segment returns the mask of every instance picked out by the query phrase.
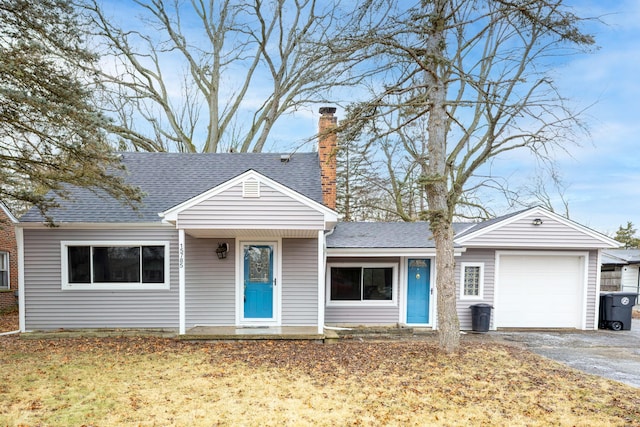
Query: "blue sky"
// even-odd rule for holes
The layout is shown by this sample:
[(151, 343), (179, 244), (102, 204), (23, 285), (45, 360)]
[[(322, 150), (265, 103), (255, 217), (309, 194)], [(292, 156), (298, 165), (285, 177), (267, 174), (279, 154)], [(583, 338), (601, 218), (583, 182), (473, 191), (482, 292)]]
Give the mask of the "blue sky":
[[(640, 2), (636, 0), (570, 0), (579, 16), (600, 16), (603, 22), (590, 24), (586, 29), (596, 36), (596, 42), (599, 48), (593, 53), (575, 56), (555, 71), (556, 79), (562, 93), (579, 109), (586, 109), (583, 118), (591, 135), (582, 137), (578, 146), (570, 148), (570, 155), (558, 153), (557, 166), (566, 187), (565, 197), (569, 203), (569, 214), (571, 219), (605, 234), (613, 235), (619, 226), (631, 220), (640, 231)], [(505, 167), (504, 176), (524, 180), (535, 175), (533, 159), (526, 170), (519, 164), (517, 171)], [(317, 110), (297, 115), (297, 129), (314, 129), (317, 122)], [(275, 129), (273, 141), (284, 141)], [(506, 213), (496, 206), (497, 214)], [(520, 152), (520, 156), (531, 156), (525, 152)], [(563, 210), (558, 201), (556, 210)]]
[[(560, 91), (569, 98), (577, 109), (587, 108), (583, 116), (591, 135), (580, 140), (580, 146), (571, 148), (570, 155), (558, 154), (557, 165), (566, 188), (565, 197), (569, 203), (569, 212), (571, 219), (611, 236), (619, 226), (631, 220), (640, 230), (640, 155), (636, 154), (640, 132), (640, 8), (638, 0), (568, 0), (579, 16), (599, 16), (603, 22), (590, 24), (586, 29), (595, 35), (599, 49), (593, 53), (575, 56), (554, 70)], [(316, 131), (319, 104), (282, 119), (270, 135), (266, 149), (270, 151), (285, 151), (295, 147)], [(525, 181), (534, 174), (534, 163), (526, 160), (527, 153), (522, 153), (517, 169), (506, 167), (503, 172), (505, 177)], [(121, 0), (120, 5), (131, 4), (130, 0)], [(122, 17), (124, 8), (115, 13)], [(506, 213), (496, 206), (496, 213)], [(128, 20), (134, 15), (126, 13)], [(312, 147), (303, 147), (305, 152)]]

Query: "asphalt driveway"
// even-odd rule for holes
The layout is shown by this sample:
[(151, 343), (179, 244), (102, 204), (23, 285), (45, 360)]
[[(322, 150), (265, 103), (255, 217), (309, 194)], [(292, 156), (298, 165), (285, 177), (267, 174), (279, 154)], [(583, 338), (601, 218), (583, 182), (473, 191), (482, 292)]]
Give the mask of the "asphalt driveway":
[(640, 319), (633, 319), (631, 331), (610, 331), (612, 330), (557, 332), (519, 332), (505, 331), (493, 332), (494, 337), (508, 342), (521, 344), (531, 351), (574, 368), (640, 388)]

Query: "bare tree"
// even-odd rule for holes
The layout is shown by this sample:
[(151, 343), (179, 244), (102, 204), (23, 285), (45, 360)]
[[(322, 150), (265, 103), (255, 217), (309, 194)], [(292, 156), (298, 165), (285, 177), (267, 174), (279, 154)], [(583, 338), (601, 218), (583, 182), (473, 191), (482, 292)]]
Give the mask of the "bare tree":
[(315, 102), (330, 102), (322, 98), (330, 91), (357, 83), (363, 76), (350, 74), (346, 62), (337, 60), (324, 41), (334, 37), (337, 23), (336, 15), (340, 10), (336, 2), (326, 3), (313, 0), (225, 0), (219, 1), (135, 0), (143, 25), (137, 29), (126, 23), (118, 24), (95, 0), (88, 0), (86, 8), (93, 18), (104, 51), (103, 66), (98, 72), (111, 90), (105, 94), (104, 103), (115, 121), (111, 130), (127, 145), (140, 150), (157, 151), (174, 150), (190, 152), (242, 151), (262, 152), (268, 136), (278, 118)]
[(90, 71), (97, 57), (83, 45), (84, 21), (69, 1), (55, 0), (26, 1), (22, 0), (7, 0), (0, 3), (0, 198), (12, 207), (22, 211), (34, 205), (46, 216), (46, 211), (55, 205), (48, 192), (51, 190), (64, 197), (66, 184), (90, 188), (111, 195), (134, 207), (141, 198), (139, 191), (125, 184), (121, 175), (110, 173), (121, 167), (119, 160), (105, 139), (104, 129), (110, 124), (95, 106), (93, 95), (95, 84)]
[[(580, 30), (581, 20), (559, 0), (437, 0), (416, 2), (414, 6), (392, 0), (371, 0), (367, 12), (378, 16), (385, 9), (385, 24), (372, 31), (345, 33), (336, 47), (370, 64), (383, 64), (384, 71), (377, 76), (381, 91), (355, 109), (364, 121), (382, 123), (385, 115), (398, 114), (404, 121), (386, 129), (391, 134), (421, 118), (427, 121), (427, 150), (422, 178), (428, 204), (425, 215), (429, 221), (436, 247), (436, 261), (438, 321), (440, 346), (449, 353), (459, 349), (459, 323), (456, 308), (455, 266), (452, 221), (459, 212), (486, 214), (485, 207), (475, 198), (480, 188), (495, 184), (495, 179), (485, 167), (491, 160), (509, 151), (523, 149), (542, 158), (552, 156), (551, 147), (565, 148), (581, 124), (558, 91), (547, 72), (553, 60), (592, 45), (594, 40)], [(356, 120), (343, 125), (362, 126)]]

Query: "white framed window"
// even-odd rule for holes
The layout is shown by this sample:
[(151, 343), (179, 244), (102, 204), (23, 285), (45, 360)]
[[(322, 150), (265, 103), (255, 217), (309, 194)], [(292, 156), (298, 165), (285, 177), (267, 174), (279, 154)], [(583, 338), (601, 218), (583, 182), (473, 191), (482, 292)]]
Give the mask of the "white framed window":
[(359, 306), (363, 305), (386, 306), (395, 306), (397, 302), (397, 264), (387, 263), (329, 263), (327, 267), (327, 305)]
[(166, 241), (62, 241), (61, 246), (62, 280), (62, 289), (71, 290), (157, 290), (170, 288), (170, 243)]
[(473, 263), (463, 262), (461, 265), (461, 278), (460, 282), (461, 296), (460, 294), (461, 299), (483, 299), (484, 271), (484, 263)]
[(0, 289), (9, 289), (10, 287), (9, 253), (4, 251), (0, 251)]

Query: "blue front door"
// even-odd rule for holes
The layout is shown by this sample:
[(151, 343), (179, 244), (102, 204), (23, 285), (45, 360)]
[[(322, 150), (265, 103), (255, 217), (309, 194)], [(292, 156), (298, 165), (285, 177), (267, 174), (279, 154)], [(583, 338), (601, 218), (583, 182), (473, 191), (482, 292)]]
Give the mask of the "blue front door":
[(273, 245), (246, 245), (244, 248), (244, 319), (269, 319), (273, 318), (273, 288), (274, 284), (273, 265)]
[(407, 323), (412, 324), (429, 324), (429, 318), (430, 282), (430, 260), (426, 259), (408, 259), (408, 277), (407, 300)]

